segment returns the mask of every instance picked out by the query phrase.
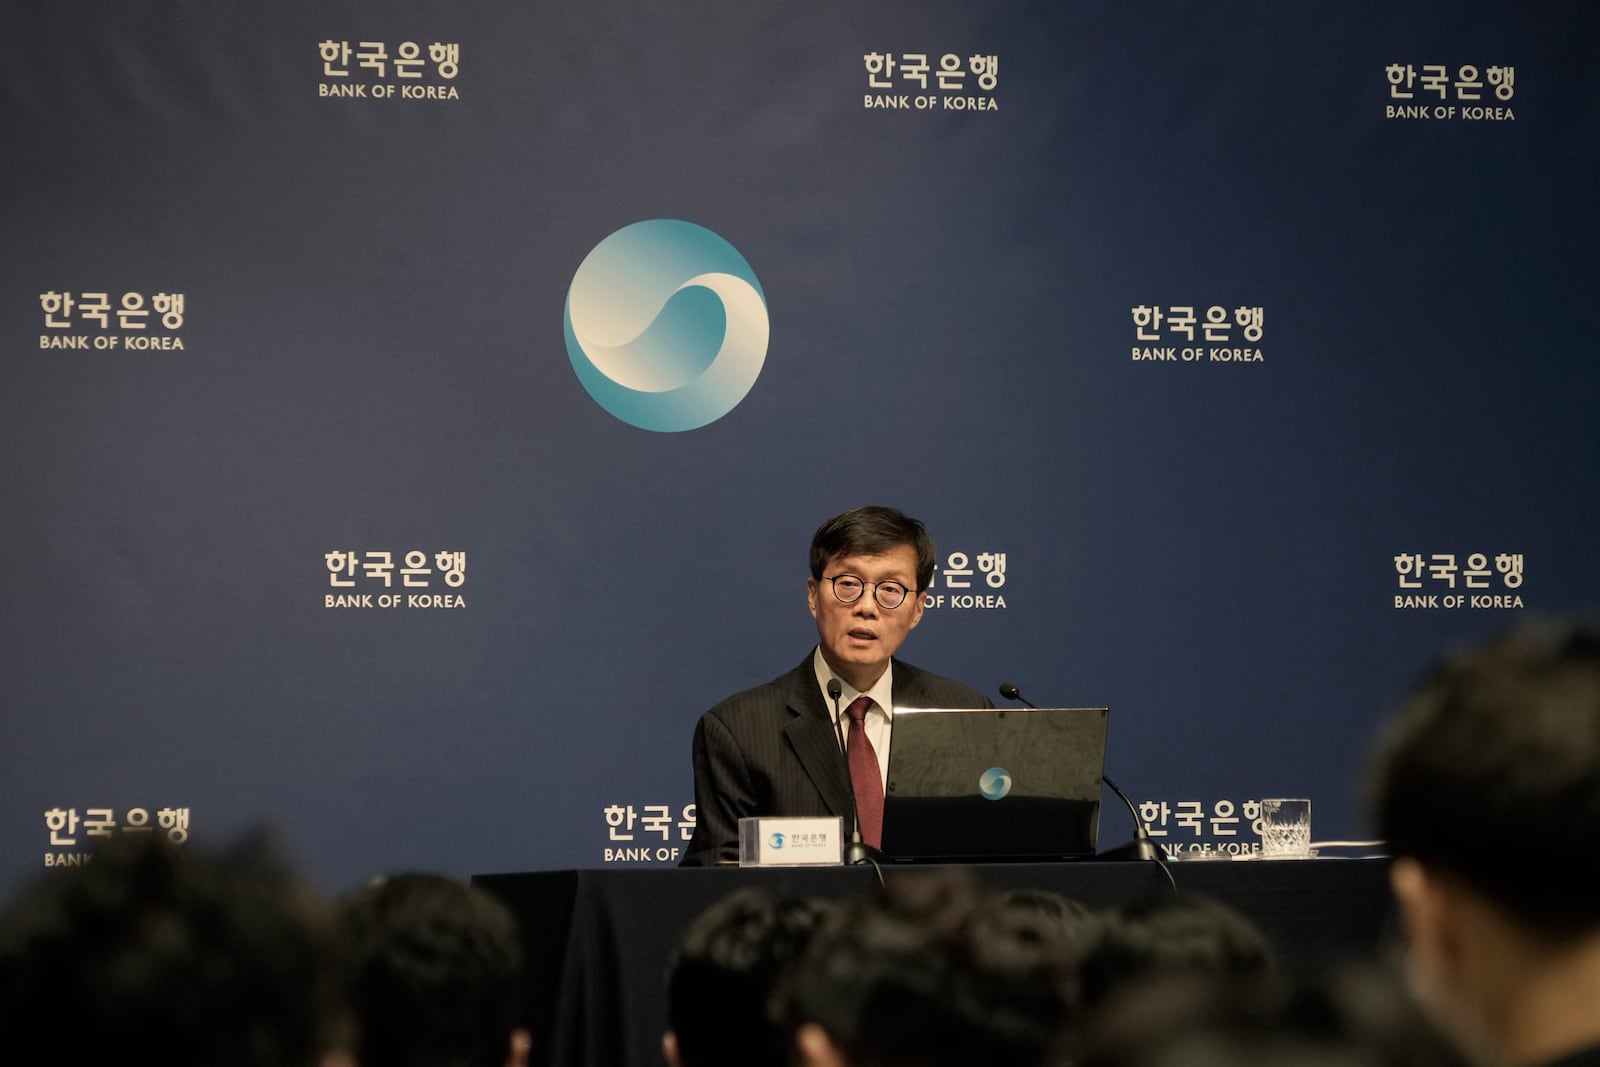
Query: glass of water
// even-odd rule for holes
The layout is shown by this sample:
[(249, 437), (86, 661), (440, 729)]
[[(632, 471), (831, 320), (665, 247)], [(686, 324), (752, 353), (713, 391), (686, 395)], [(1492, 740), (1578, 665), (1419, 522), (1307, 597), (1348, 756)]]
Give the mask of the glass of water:
[(1277, 799), (1261, 800), (1261, 859), (1306, 859), (1311, 857), (1311, 834), (1310, 827), (1311, 803), (1309, 799)]

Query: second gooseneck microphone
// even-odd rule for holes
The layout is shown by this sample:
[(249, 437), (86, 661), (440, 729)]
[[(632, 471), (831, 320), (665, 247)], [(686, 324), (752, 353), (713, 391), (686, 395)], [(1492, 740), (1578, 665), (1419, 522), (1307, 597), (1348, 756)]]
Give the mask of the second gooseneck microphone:
[[(1127, 795), (1107, 776), (1102, 773), (1102, 781), (1128, 808), (1135, 826), (1135, 838), (1127, 847), (1135, 859), (1160, 861), (1163, 857), (1162, 851), (1149, 834), (1148, 827)], [(1037, 706), (1025, 698), (1014, 683), (1002, 682), (997, 690), (1006, 699), (1016, 701), (1036, 710)]]

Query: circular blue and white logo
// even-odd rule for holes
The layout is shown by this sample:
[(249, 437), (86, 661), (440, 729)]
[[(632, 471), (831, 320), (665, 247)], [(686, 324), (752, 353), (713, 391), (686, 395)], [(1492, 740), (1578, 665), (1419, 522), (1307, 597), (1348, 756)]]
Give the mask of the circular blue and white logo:
[(769, 838), (769, 844), (772, 849), (782, 849), (785, 844), (785, 836), (780, 832), (773, 832)]
[(979, 790), (985, 798), (993, 801), (1001, 799), (1010, 792), (1012, 784), (1010, 772), (1002, 768), (997, 767), (986, 770), (979, 778)]
[(602, 240), (579, 265), (567, 294), (563, 326), (569, 358), (581, 383), (598, 404), (618, 419), (643, 429), (670, 433), (700, 428), (727, 414), (743, 400), (761, 372), (768, 346), (769, 323), (764, 295), (750, 265), (732, 245), (708, 229), (679, 219), (652, 219), (628, 225)]

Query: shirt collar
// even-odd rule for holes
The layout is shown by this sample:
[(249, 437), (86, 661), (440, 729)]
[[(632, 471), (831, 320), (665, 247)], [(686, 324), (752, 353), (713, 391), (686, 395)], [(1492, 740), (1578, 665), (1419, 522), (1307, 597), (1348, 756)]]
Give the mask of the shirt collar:
[(831, 721), (836, 718), (833, 701), (828, 697), (828, 681), (837, 677), (841, 687), (841, 695), (838, 704), (839, 714), (859, 696), (864, 695), (870, 697), (890, 721), (893, 717), (893, 665), (891, 661), (877, 681), (864, 693), (855, 689), (849, 682), (835, 674), (827, 663), (818, 644), (814, 652), (813, 659), (814, 673)]

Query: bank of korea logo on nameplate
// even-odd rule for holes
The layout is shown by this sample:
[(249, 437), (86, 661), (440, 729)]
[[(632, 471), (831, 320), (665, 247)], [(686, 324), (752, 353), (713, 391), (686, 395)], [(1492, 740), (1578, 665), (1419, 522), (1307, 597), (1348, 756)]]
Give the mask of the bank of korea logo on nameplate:
[(673, 219), (653, 219), (628, 225), (602, 240), (579, 265), (568, 292), (564, 317), (567, 352), (577, 376), (592, 398), (614, 417), (641, 429), (677, 433), (705, 426), (733, 410), (751, 390), (764, 365), (770, 332), (765, 296), (745, 257), (723, 238), (700, 225)]

